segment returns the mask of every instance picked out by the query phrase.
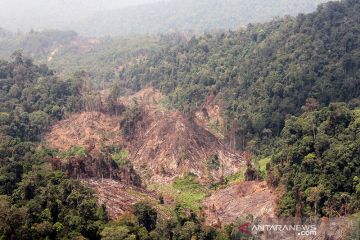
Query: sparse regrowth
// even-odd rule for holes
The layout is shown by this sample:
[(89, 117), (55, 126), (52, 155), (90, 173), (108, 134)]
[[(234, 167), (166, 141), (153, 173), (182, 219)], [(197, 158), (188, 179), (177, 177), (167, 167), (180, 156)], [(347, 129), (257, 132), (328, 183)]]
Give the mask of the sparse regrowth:
[(194, 211), (198, 211), (201, 205), (201, 202), (210, 192), (206, 187), (199, 183), (195, 176), (191, 174), (188, 174), (183, 177), (176, 178), (173, 183), (167, 184), (153, 184), (149, 186), (149, 189), (153, 189), (161, 192), (165, 196), (169, 196), (175, 199), (176, 202), (186, 208), (190, 209)]
[(86, 148), (83, 146), (74, 146), (69, 149), (69, 150), (62, 152), (59, 153), (59, 157), (64, 160), (71, 157), (85, 157), (86, 155)]

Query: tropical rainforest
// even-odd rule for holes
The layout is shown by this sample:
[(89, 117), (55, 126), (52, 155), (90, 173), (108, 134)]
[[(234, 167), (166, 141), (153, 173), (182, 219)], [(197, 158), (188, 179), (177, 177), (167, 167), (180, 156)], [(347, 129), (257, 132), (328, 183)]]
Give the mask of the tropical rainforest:
[[(148, 4), (138, 8), (135, 15), (129, 11), (124, 14), (115, 11), (89, 20), (96, 26), (85, 34), (107, 34), (110, 30), (104, 26), (118, 15), (112, 33), (122, 37), (84, 37), (73, 31), (48, 30), (25, 33), (0, 30), (0, 86), (0, 239), (201, 239), (243, 239), (237, 227), (244, 222), (257, 220), (250, 216), (239, 216), (236, 222), (220, 226), (208, 226), (200, 202), (214, 191), (225, 189), (234, 181), (265, 181), (269, 189), (277, 192), (276, 215), (282, 217), (340, 217), (355, 216), (357, 220), (352, 230), (343, 238), (358, 239), (360, 200), (360, 0), (343, 0), (319, 5), (315, 12), (308, 13), (316, 1), (305, 1), (301, 9), (295, 6), (289, 10), (288, 1), (276, 1), (276, 12), (268, 11), (275, 3), (256, 1), (253, 10), (262, 9), (263, 15), (234, 14), (240, 9), (245, 11), (249, 6), (238, 6), (243, 1), (197, 1), (193, 16), (189, 17), (185, 10), (191, 1), (158, 2), (150, 12)], [(121, 115), (118, 134), (130, 142), (136, 133), (136, 129), (147, 115), (135, 99), (130, 108), (125, 104), (118, 106), (118, 99), (150, 87), (159, 90), (164, 97), (160, 102), (161, 108), (181, 114), (191, 121), (211, 104), (216, 104), (224, 121), (209, 124), (209, 128), (215, 129), (226, 147), (232, 150), (247, 153), (246, 168), (233, 175), (202, 184), (192, 172), (175, 179), (170, 190), (175, 194), (191, 192), (183, 195), (184, 200), (167, 205), (169, 200), (161, 194), (151, 201), (141, 201), (131, 205), (131, 210), (114, 219), (110, 216), (105, 202), (99, 202), (94, 191), (83, 185), (79, 178), (92, 174), (79, 175), (79, 169), (94, 167), (94, 178), (116, 180), (130, 179), (135, 190), (145, 185), (129, 159), (127, 150), (101, 146), (102, 155), (90, 156), (92, 149), (74, 147), (64, 154), (55, 149), (43, 147), (43, 137), (57, 123), (75, 114), (96, 109), (111, 116)], [(223, 169), (218, 155), (212, 155), (207, 161), (207, 171)], [(302, 12), (297, 17), (287, 16), (262, 23), (274, 15), (292, 14)], [(100, 91), (110, 91), (109, 95), (103, 100)], [(162, 13), (162, 17), (154, 16), (153, 11)], [(171, 19), (166, 25), (160, 18)], [(127, 35), (145, 33), (155, 34), (132, 36)], [(158, 188), (166, 184), (149, 185)], [(244, 27), (234, 30), (241, 23)], [(214, 13), (220, 9), (224, 14)]]

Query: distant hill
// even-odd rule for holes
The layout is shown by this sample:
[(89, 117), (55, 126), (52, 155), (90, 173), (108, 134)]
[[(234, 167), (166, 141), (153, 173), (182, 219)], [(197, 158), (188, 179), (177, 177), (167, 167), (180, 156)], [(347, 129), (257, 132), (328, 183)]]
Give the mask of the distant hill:
[(0, 39), (2, 39), (8, 36), (9, 36), (10, 32), (2, 28), (0, 28)]
[(34, 0), (30, 1), (26, 0), (0, 0), (0, 26), (13, 31), (30, 31), (31, 29), (38, 30), (53, 29), (70, 30), (73, 23), (77, 22), (86, 17), (90, 16), (98, 11), (103, 11), (111, 9), (118, 9), (125, 7), (152, 2), (157, 0), (74, 0)]
[(73, 40), (78, 37), (77, 33), (72, 31), (60, 31), (50, 30), (41, 32), (33, 31), (26, 33), (14, 33), (0, 28), (0, 57), (4, 59), (8, 59), (13, 52), (19, 50), (23, 51), (23, 53), (36, 59), (43, 58), (47, 58), (49, 52), (54, 50), (54, 48), (63, 45), (67, 45)]
[(131, 64), (132, 61), (136, 61), (143, 58), (151, 52), (161, 48), (163, 46), (175, 44), (185, 37), (174, 35), (159, 36), (155, 37), (151, 36), (144, 36), (125, 38), (101, 38), (85, 37), (79, 36), (75, 31), (58, 31), (54, 30), (36, 31), (31, 31), (28, 33), (13, 33), (0, 28), (0, 58), (9, 60), (15, 51), (20, 51), (25, 55), (30, 57), (38, 64), (47, 64), (60, 75), (70, 76), (75, 72), (86, 71), (91, 80), (97, 83), (105, 84), (117, 78), (117, 74), (118, 68)]
[(133, 6), (117, 10), (105, 11), (97, 13), (78, 24), (72, 25), (76, 30), (83, 34), (92, 35), (116, 35), (149, 34), (188, 30), (203, 31), (218, 29), (236, 29), (249, 23), (256, 22), (264, 22), (270, 20), (274, 17), (288, 15), (296, 15), (299, 13), (307, 13), (315, 10), (317, 5), (328, 0), (254, 0), (250, 1), (246, 0), (171, 0), (137, 6)]

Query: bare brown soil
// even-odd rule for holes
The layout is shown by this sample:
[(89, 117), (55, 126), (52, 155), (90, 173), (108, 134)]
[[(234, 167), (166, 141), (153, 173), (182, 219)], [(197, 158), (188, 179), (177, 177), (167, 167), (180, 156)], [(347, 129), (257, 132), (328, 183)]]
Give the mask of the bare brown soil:
[(94, 146), (98, 150), (102, 145), (106, 146), (113, 145), (121, 145), (122, 141), (119, 124), (120, 118), (119, 116), (113, 116), (98, 112), (84, 112), (79, 114), (75, 114), (66, 119), (59, 122), (53, 126), (51, 130), (44, 138), (44, 145), (64, 151), (69, 149), (74, 146)]
[[(130, 142), (129, 149), (131, 149), (131, 160), (135, 167), (145, 179), (145, 181), (152, 182), (165, 182), (189, 172), (196, 174), (200, 179), (205, 180), (210, 178), (219, 179), (223, 176), (227, 176), (237, 172), (244, 163), (242, 154), (235, 152), (229, 150), (220, 138), (201, 125), (193, 118), (189, 118), (178, 112), (165, 109), (159, 106), (162, 96), (159, 92), (150, 88), (142, 91), (133, 96), (131, 101), (135, 101), (142, 106), (145, 111), (144, 115), (141, 121), (137, 123), (134, 140)], [(208, 162), (211, 157), (216, 155), (219, 159), (219, 168), (208, 168)], [(122, 103), (129, 106), (129, 97)]]
[[(136, 103), (141, 109), (141, 118), (136, 122), (134, 133), (131, 139), (126, 139), (121, 136), (120, 122), (123, 117), (121, 114), (117, 116), (99, 112), (86, 112), (72, 115), (67, 119), (58, 122), (44, 138), (43, 145), (65, 151), (74, 146), (84, 146), (89, 150), (85, 159), (98, 161), (97, 154), (103, 147), (112, 145), (124, 147), (129, 151), (129, 159), (135, 170), (141, 177), (143, 184), (168, 182), (176, 177), (185, 175), (190, 172), (197, 175), (201, 182), (207, 183), (235, 173), (245, 164), (244, 153), (235, 152), (230, 150), (223, 141), (223, 139), (212, 132), (204, 125), (200, 124), (196, 118), (189, 118), (179, 112), (166, 109), (160, 105), (163, 96), (156, 90), (149, 88), (130, 96), (118, 99), (118, 103), (130, 108)], [(128, 184), (104, 179), (103, 181), (94, 179), (82, 180), (84, 184), (96, 191), (99, 197), (99, 201), (107, 206), (113, 219), (130, 209), (132, 204), (138, 201), (142, 201), (149, 193), (144, 190), (143, 194), (130, 194), (127, 188), (137, 188)], [(216, 155), (218, 159), (218, 167), (209, 167), (209, 159)], [(87, 177), (106, 176), (110, 175), (104, 168), (102, 173), (90, 175)], [(219, 116), (218, 109), (209, 115)], [(98, 165), (94, 164), (94, 173), (98, 172)], [(76, 177), (80, 171), (75, 163)], [(92, 165), (86, 162), (85, 166)], [(101, 95), (106, 95), (105, 90)], [(80, 176), (86, 176), (85, 172)]]
[(277, 240), (281, 239), (294, 240), (324, 240), (328, 239), (339, 240), (345, 239), (352, 227), (353, 222), (349, 217), (310, 219), (303, 220), (296, 218), (279, 218), (275, 212), (278, 193), (268, 188), (266, 182), (246, 181), (217, 191), (203, 201), (203, 209), (202, 213), (206, 220), (205, 223), (216, 227), (223, 227), (234, 222), (238, 219), (244, 221), (246, 216), (251, 215), (258, 220), (258, 225), (316, 225), (316, 235), (300, 236), (298, 231), (276, 231), (252, 232), (257, 235), (257, 239)]
[[(229, 151), (221, 141), (214, 135), (191, 120), (176, 112), (170, 112), (162, 111), (160, 112), (151, 112), (148, 116), (141, 124), (146, 127), (136, 132), (137, 140), (132, 143), (132, 148), (131, 155), (132, 161), (136, 168), (143, 171), (144, 176), (149, 176), (150, 182), (167, 181), (177, 176), (181, 176), (185, 173), (190, 172), (195, 174), (203, 179), (211, 176), (218, 180), (222, 175), (227, 176), (236, 172), (242, 164), (242, 156)], [(207, 164), (211, 156), (217, 155), (220, 163), (218, 169), (209, 169)]]
[[(221, 128), (224, 122), (221, 116), (220, 108), (210, 98), (202, 112), (198, 112), (191, 118), (185, 116), (179, 112), (169, 110), (161, 107), (162, 94), (151, 88), (149, 88), (130, 96), (121, 98), (117, 101), (128, 109), (136, 103), (141, 107), (141, 119), (136, 122), (134, 134), (131, 139), (124, 139), (121, 134), (120, 122), (123, 117), (99, 112), (87, 112), (71, 115), (68, 119), (58, 122), (45, 137), (43, 145), (65, 151), (74, 146), (83, 146), (89, 149), (87, 153), (95, 155), (84, 157), (88, 159), (99, 160), (96, 154), (102, 147), (112, 145), (124, 147), (130, 152), (129, 159), (144, 183), (164, 183), (190, 172), (196, 174), (202, 182), (209, 182), (211, 178), (217, 180), (237, 172), (244, 164), (247, 154), (231, 151), (224, 142), (223, 137), (209, 125), (210, 121), (214, 122)], [(239, 217), (243, 217), (249, 214), (262, 219), (275, 218), (275, 211), (277, 195), (267, 187), (266, 182), (250, 181), (232, 185), (217, 191), (203, 201), (202, 213), (206, 220), (206, 224), (218, 227), (222, 227), (235, 221)], [(100, 204), (105, 204), (113, 220), (131, 210), (133, 204), (140, 201), (149, 201), (156, 205), (158, 201), (156, 194), (139, 187), (134, 186), (125, 181), (121, 182), (109, 179), (93, 178), (80, 180), (86, 186), (94, 190)], [(341, 239), (349, 228), (346, 219), (341, 220), (322, 219), (318, 229), (318, 235), (314, 237), (301, 238), (284, 234), (280, 239), (328, 239)], [(207, 160), (214, 155), (218, 156), (219, 162), (219, 168), (209, 168)], [(109, 91), (102, 91), (101, 95), (104, 100)], [(260, 239), (279, 239), (264, 235)], [(166, 204), (171, 204), (171, 199), (165, 199)], [(120, 174), (120, 179), (128, 179), (125, 177)], [(164, 209), (158, 209), (162, 214)], [(89, 162), (85, 166), (92, 166)], [(78, 168), (75, 175), (78, 176)], [(99, 174), (93, 174), (96, 178)], [(86, 172), (82, 176), (86, 176)]]
[[(141, 120), (136, 123), (134, 134), (130, 140), (123, 139), (121, 135), (120, 122), (122, 116), (113, 116), (98, 112), (85, 112), (73, 115), (67, 119), (57, 123), (45, 137), (44, 145), (61, 150), (67, 150), (73, 146), (82, 146), (94, 148), (94, 152), (104, 146), (125, 146), (130, 152), (129, 159), (141, 176), (144, 183), (159, 182), (165, 182), (189, 172), (196, 174), (199, 178), (205, 181), (210, 178), (217, 179), (237, 172), (244, 163), (243, 155), (229, 150), (219, 137), (215, 135), (192, 119), (186, 117), (179, 112), (167, 110), (159, 105), (162, 97), (161, 93), (151, 88), (148, 88), (131, 96), (119, 99), (119, 103), (129, 107), (136, 102), (142, 109)], [(209, 168), (208, 163), (209, 159), (216, 155), (220, 161), (218, 167)]]
[[(202, 182), (207, 182), (211, 179), (219, 180), (222, 176), (227, 176), (235, 173), (243, 167), (248, 154), (231, 151), (226, 145), (220, 133), (210, 126), (210, 122), (216, 123), (221, 130), (224, 123), (219, 106), (214, 103), (213, 99), (209, 98), (203, 110), (198, 112), (191, 118), (185, 116), (179, 112), (167, 110), (160, 105), (163, 96), (156, 90), (149, 88), (135, 94), (119, 99), (118, 102), (129, 108), (136, 104), (141, 107), (142, 116), (135, 126), (134, 136), (129, 141), (121, 136), (120, 122), (123, 116), (119, 116), (98, 112), (87, 112), (71, 115), (68, 119), (58, 122), (45, 137), (43, 145), (65, 151), (74, 146), (83, 146), (89, 149), (88, 153), (95, 155), (83, 157), (87, 161), (99, 161), (96, 154), (102, 147), (112, 145), (124, 147), (130, 152), (129, 159), (134, 167), (136, 173), (120, 172), (119, 178), (122, 182), (109, 179), (93, 178), (84, 179), (83, 177), (97, 176), (97, 169), (86, 173), (80, 174), (81, 182), (95, 191), (100, 204), (105, 204), (112, 219), (116, 219), (124, 213), (131, 211), (132, 205), (140, 201), (149, 201), (156, 205), (158, 201), (156, 194), (139, 187), (134, 186), (128, 178), (139, 173), (144, 183), (159, 183), (170, 182), (176, 177), (191, 172), (197, 175)], [(206, 220), (206, 224), (218, 227), (223, 227), (249, 214), (260, 218), (265, 222), (274, 221), (274, 225), (279, 223), (275, 213), (277, 194), (267, 187), (266, 182), (250, 181), (232, 185), (217, 191), (203, 201), (202, 213)], [(300, 237), (285, 233), (281, 235), (262, 235), (260, 239), (343, 239), (350, 225), (348, 219), (328, 219), (324, 218), (318, 223), (317, 236), (309, 237)], [(220, 166), (216, 169), (209, 168), (208, 161), (214, 154), (218, 156)], [(102, 91), (100, 99), (105, 99), (109, 91)], [(95, 165), (85, 161), (83, 165), (91, 169)], [(81, 172), (74, 162), (74, 168), (78, 177)], [(165, 198), (165, 204), (172, 204), (172, 199)], [(106, 168), (101, 174), (105, 177), (110, 174), (104, 174)], [(70, 164), (77, 159), (69, 159)]]
[(224, 226), (233, 222), (242, 217), (248, 215), (252, 215), (255, 217), (262, 217), (266, 216), (271, 217), (275, 217), (276, 197), (272, 192), (272, 190), (268, 188), (266, 182), (246, 181), (239, 184), (235, 184), (226, 188), (217, 191), (208, 198), (204, 200), (203, 204), (204, 208), (204, 213), (206, 217), (206, 223), (215, 226)]
[(81, 179), (82, 184), (94, 190), (97, 197), (100, 205), (104, 204), (108, 210), (109, 214), (112, 219), (116, 219), (120, 216), (126, 212), (132, 212), (132, 205), (138, 202), (143, 201), (156, 201), (156, 195), (143, 189), (123, 184), (117, 181), (106, 179), (101, 180), (97, 179)]

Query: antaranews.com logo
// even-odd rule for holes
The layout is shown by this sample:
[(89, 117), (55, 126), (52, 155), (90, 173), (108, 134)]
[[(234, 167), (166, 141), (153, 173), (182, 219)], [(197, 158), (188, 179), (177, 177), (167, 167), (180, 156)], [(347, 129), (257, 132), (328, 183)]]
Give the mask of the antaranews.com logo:
[(244, 234), (249, 236), (249, 237), (253, 236), (253, 233), (264, 232), (271, 232), (276, 233), (276, 232), (280, 233), (285, 232), (294, 232), (299, 236), (316, 236), (317, 232), (317, 229), (316, 225), (298, 225), (300, 224), (293, 225), (289, 225), (267, 224), (262, 224), (252, 225), (252, 227), (250, 223), (244, 223), (238, 227), (238, 230)]

